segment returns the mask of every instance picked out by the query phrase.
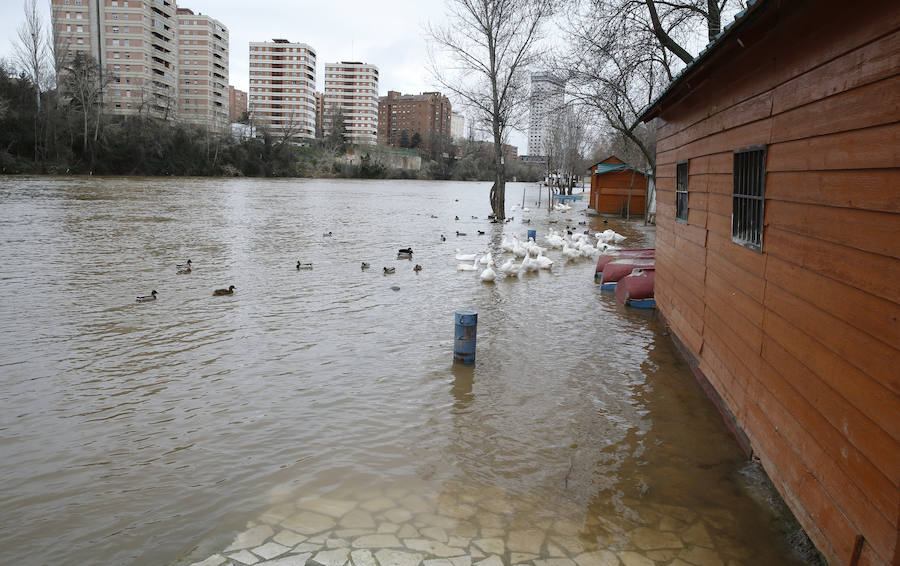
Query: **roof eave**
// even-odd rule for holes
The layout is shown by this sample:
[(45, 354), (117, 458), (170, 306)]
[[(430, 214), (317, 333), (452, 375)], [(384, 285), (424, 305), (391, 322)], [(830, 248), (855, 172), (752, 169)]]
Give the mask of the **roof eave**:
[(664, 104), (674, 92), (682, 88), (700, 69), (708, 60), (718, 53), (720, 49), (730, 38), (743, 29), (754, 20), (756, 15), (762, 11), (763, 6), (767, 6), (776, 3), (771, 0), (748, 0), (747, 7), (736, 15), (734, 20), (723, 28), (712, 42), (708, 43), (704, 49), (695, 57), (693, 61), (681, 70), (663, 92), (638, 114), (637, 121), (644, 122), (657, 117), (662, 111)]

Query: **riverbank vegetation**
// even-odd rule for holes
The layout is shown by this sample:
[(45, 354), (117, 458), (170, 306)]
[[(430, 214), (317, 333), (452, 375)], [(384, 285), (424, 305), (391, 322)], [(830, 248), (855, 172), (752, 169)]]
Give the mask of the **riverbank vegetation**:
[[(463, 142), (443, 153), (430, 155), (404, 152), (422, 159), (419, 168), (392, 167), (391, 150), (378, 147), (350, 147), (337, 135), (302, 146), (281, 137), (262, 132), (256, 137), (234, 137), (230, 131), (217, 132), (198, 126), (144, 116), (122, 117), (99, 113), (100, 102), (82, 104), (77, 96), (61, 98), (55, 88), (40, 93), (40, 107), (35, 103), (37, 95), (33, 80), (23, 73), (15, 75), (11, 64), (0, 62), (0, 174), (70, 174), (208, 176), (396, 178), (475, 180), (492, 180), (494, 176), (493, 155), (478, 142)], [(515, 177), (532, 182), (544, 176), (542, 169), (519, 162), (508, 166)]]

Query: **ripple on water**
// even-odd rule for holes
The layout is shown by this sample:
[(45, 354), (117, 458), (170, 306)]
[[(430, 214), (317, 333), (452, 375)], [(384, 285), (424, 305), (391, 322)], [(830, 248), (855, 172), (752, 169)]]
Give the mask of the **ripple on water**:
[[(556, 263), (553, 270), (483, 286), (472, 272), (457, 272), (454, 251), (491, 250), (499, 259), (502, 234), (563, 227), (584, 218), (583, 205), (549, 225), (546, 211), (535, 207), (530, 225), (486, 223), (486, 184), (406, 181), (356, 181), (93, 178), (5, 178), (0, 191), (0, 352), (0, 478), (0, 563), (117, 563), (184, 563), (242, 551), (266, 559), (285, 546), (302, 557), (342, 543), (387, 559), (386, 550), (430, 557), (456, 552), (479, 559), (498, 552), (506, 562), (539, 558), (579, 559), (642, 556), (695, 562), (713, 551), (720, 560), (758, 557), (767, 564), (784, 563), (764, 513), (735, 486), (742, 458), (670, 346), (644, 313), (627, 312), (594, 285), (592, 262)], [(464, 307), (479, 311), (478, 363), (473, 369), (451, 365), (453, 310)], [(302, 526), (303, 512), (317, 512), (335, 524), (308, 534), (284, 529)], [(647, 231), (612, 219), (608, 226), (626, 234), (637, 247), (648, 244)], [(386, 549), (364, 536), (395, 536), (402, 547)], [(370, 524), (376, 532), (351, 534), (339, 521)], [(243, 544), (254, 537), (247, 520), (273, 531), (251, 545)], [(398, 247), (414, 247), (415, 261), (395, 259)], [(212, 290), (235, 284), (234, 296), (212, 297)], [(192, 274), (177, 275), (174, 266), (191, 258)], [(155, 288), (160, 298), (151, 304), (134, 301)], [(296, 261), (313, 262), (313, 270), (295, 270)], [(529, 206), (538, 193), (527, 187)], [(511, 196), (525, 185), (510, 184)], [(397, 268), (388, 278), (381, 267)]]

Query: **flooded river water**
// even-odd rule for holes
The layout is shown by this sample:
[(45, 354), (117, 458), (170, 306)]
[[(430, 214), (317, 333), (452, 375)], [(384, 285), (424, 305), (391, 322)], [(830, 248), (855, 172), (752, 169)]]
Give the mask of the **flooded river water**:
[[(687, 564), (714, 566), (794, 564), (771, 512), (754, 495), (745, 459), (650, 312), (625, 309), (593, 283), (593, 261), (566, 263), (552, 250), (553, 270), (483, 285), (475, 272), (458, 272), (454, 251), (492, 250), (499, 259), (501, 235), (537, 230), (539, 243), (549, 228), (586, 221), (596, 230), (615, 228), (632, 248), (652, 245), (652, 232), (635, 223), (587, 217), (583, 200), (567, 215), (538, 210), (535, 185), (511, 184), (508, 189), (509, 224), (488, 224), (487, 184), (407, 181), (32, 178), (0, 179), (0, 564), (263, 564), (344, 564), (453, 564), (617, 565)], [(454, 310), (478, 310), (477, 366), (451, 365)], [(511, 207), (525, 192), (530, 225)], [(414, 261), (395, 259), (398, 247), (413, 247)], [(175, 264), (192, 259), (192, 274), (176, 275)], [(212, 297), (213, 289), (235, 285), (234, 296)], [(295, 270), (296, 261), (313, 262), (313, 270)], [(134, 299), (158, 291), (152, 304)]]

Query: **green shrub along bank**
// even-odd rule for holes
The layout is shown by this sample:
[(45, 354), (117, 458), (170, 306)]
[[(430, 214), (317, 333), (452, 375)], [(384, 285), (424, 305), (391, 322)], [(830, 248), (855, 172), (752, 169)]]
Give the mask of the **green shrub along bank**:
[[(480, 142), (464, 143), (461, 153), (455, 145), (441, 156), (421, 153), (422, 163), (419, 170), (390, 168), (378, 156), (389, 150), (382, 148), (353, 148), (361, 157), (351, 164), (344, 159), (348, 148), (335, 134), (302, 147), (282, 137), (262, 133), (256, 137), (239, 139), (226, 132), (213, 132), (203, 127), (144, 116), (120, 117), (98, 112), (99, 104), (81, 104), (77, 98), (60, 98), (55, 91), (42, 92), (40, 110), (37, 109), (34, 85), (26, 76), (11, 76), (8, 65), (0, 61), (0, 174), (73, 174), (173, 176), (324, 177), (450, 179), (493, 181), (493, 159)], [(544, 171), (516, 161), (507, 164), (508, 177), (530, 182), (541, 178)]]

